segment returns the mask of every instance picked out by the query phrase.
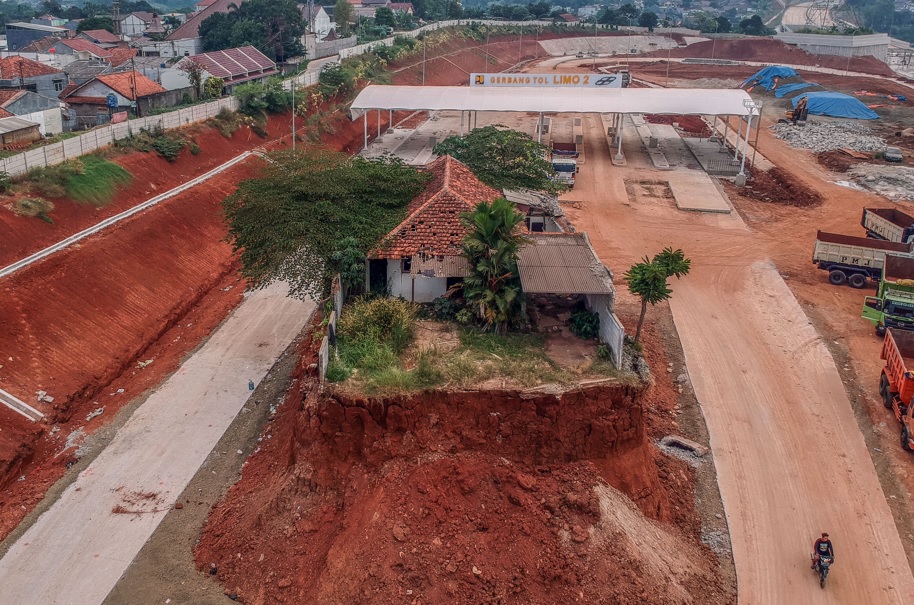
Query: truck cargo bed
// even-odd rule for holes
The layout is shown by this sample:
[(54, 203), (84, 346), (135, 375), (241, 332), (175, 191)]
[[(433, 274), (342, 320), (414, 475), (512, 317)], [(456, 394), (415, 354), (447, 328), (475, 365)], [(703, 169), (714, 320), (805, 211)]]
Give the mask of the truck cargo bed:
[(828, 243), (869, 248), (902, 254), (911, 252), (911, 245), (883, 240), (879, 240), (863, 237), (851, 236), (818, 231), (817, 234), (817, 240)]
[[(885, 260), (883, 275), (885, 281), (896, 282), (899, 280), (914, 280), (914, 259), (904, 256), (895, 256), (887, 253)], [(885, 244), (890, 242), (881, 242)]]

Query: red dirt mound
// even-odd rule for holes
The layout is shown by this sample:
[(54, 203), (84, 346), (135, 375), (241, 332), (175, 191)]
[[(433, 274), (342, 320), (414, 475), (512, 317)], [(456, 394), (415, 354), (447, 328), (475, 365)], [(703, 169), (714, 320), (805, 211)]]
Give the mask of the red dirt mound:
[(768, 171), (756, 170), (746, 188), (737, 188), (729, 183), (725, 185), (730, 193), (735, 193), (736, 195), (760, 201), (799, 207), (805, 207), (816, 206), (822, 203), (823, 197), (817, 192), (807, 187), (802, 183), (793, 178), (790, 174), (778, 167), (774, 167)]
[[(480, 603), (726, 603), (713, 554), (698, 544), (692, 512), (691, 470), (681, 461), (664, 458), (659, 468), (643, 428), (642, 391), (613, 384), (559, 395), (503, 392), (438, 392), (385, 400), (356, 400), (324, 395), (306, 379), (293, 391), (264, 436), (262, 449), (247, 461), (241, 480), (214, 510), (194, 555), (201, 569), (216, 563), (221, 581), (245, 603), (393, 604)], [(314, 356), (314, 342), (307, 344), (297, 375), (302, 378)], [(646, 518), (675, 519), (677, 525), (660, 525)], [(678, 491), (685, 502), (669, 497)], [(638, 502), (636, 507), (617, 488)]]
[(741, 39), (705, 41), (667, 51), (658, 51), (641, 55), (649, 57), (702, 58), (711, 58), (763, 62), (769, 64), (783, 63), (787, 64), (816, 66), (896, 77), (894, 73), (886, 64), (873, 57), (855, 57), (848, 62), (847, 58), (829, 55), (810, 54), (798, 48), (770, 38), (745, 38)]
[(687, 135), (706, 138), (711, 135), (711, 131), (707, 124), (698, 116), (670, 115), (662, 115), (648, 114), (644, 116), (646, 121), (655, 124), (666, 124), (671, 125), (677, 123), (680, 130)]

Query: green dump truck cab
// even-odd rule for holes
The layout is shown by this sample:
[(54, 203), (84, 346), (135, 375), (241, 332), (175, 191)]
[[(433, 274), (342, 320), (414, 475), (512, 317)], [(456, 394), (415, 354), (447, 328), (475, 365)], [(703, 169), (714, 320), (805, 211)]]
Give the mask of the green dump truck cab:
[(886, 255), (882, 276), (876, 296), (866, 297), (861, 316), (871, 322), (880, 336), (885, 334), (886, 327), (914, 331), (914, 259), (904, 256)]

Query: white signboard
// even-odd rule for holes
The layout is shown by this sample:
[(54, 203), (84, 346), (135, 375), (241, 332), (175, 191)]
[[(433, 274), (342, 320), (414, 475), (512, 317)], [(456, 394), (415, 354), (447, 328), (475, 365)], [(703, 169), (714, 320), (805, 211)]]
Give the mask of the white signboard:
[(609, 88), (622, 88), (622, 74), (576, 74), (560, 73), (544, 74), (522, 73), (513, 74), (501, 73), (488, 74), (482, 73), (472, 73), (470, 82), (471, 86), (514, 87), (565, 87), (569, 88), (582, 87)]

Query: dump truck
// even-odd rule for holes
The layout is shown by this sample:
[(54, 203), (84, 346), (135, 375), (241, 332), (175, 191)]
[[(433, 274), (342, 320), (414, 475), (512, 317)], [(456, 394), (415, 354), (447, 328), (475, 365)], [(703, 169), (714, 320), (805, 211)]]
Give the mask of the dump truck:
[(577, 160), (572, 157), (553, 156), (551, 160), (552, 166), (556, 174), (555, 180), (556, 180), (569, 187), (569, 189), (573, 188), (575, 183), (575, 176), (578, 171)]
[(818, 231), (812, 261), (820, 270), (829, 271), (828, 281), (834, 285), (847, 284), (855, 288), (864, 288), (867, 284), (867, 278), (874, 281), (881, 280), (884, 261), (887, 254), (896, 254), (903, 255), (912, 253), (912, 245)]
[[(880, 392), (885, 407), (892, 410), (896, 418), (901, 423), (901, 447), (908, 451), (914, 451), (912, 416), (914, 412), (914, 363), (914, 332), (888, 329), (883, 342), (881, 357), (885, 362), (880, 379)], [(912, 372), (907, 369), (908, 365), (912, 366)]]
[(578, 145), (573, 142), (561, 143), (563, 142), (552, 142), (551, 147), (551, 153), (553, 157), (559, 156), (566, 157), (577, 158), (580, 154)]
[(882, 275), (876, 295), (865, 298), (862, 316), (873, 324), (878, 335), (883, 336), (888, 328), (903, 330), (914, 330), (914, 257), (887, 254), (884, 261)]
[(861, 220), (861, 224), (867, 232), (868, 237), (894, 242), (911, 243), (914, 239), (914, 217), (893, 208), (864, 208)]

